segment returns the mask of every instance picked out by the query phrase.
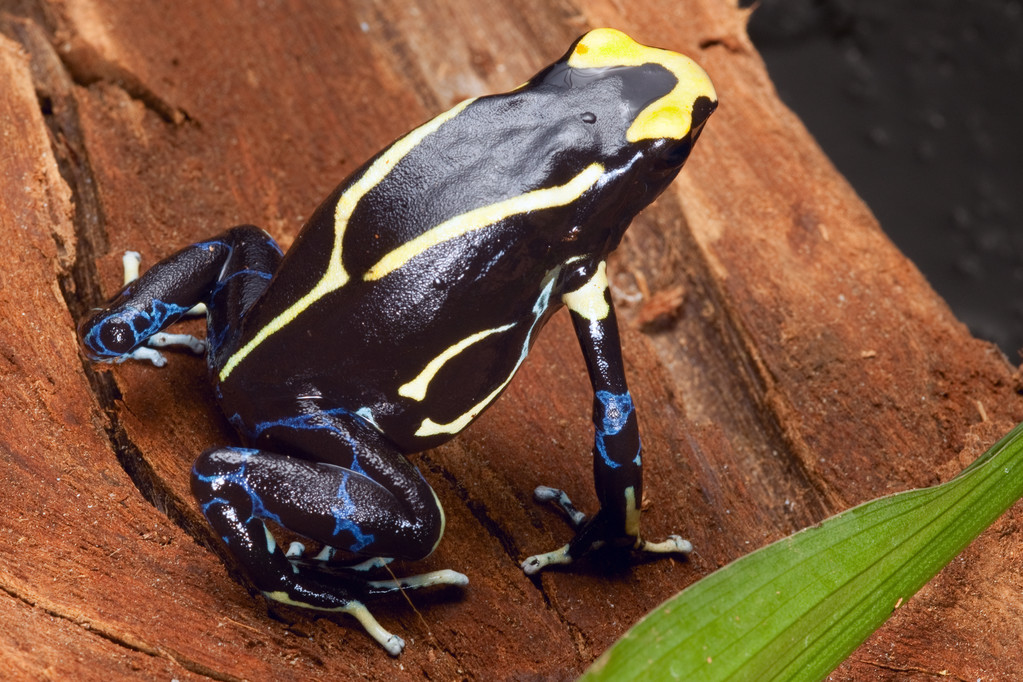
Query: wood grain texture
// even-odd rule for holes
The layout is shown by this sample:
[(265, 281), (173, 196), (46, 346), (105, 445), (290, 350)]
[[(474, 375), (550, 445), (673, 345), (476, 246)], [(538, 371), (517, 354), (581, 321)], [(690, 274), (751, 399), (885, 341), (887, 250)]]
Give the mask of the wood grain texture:
[[(744, 29), (747, 12), (723, 0), (404, 2), (135, 3), (123, 0), (0, 3), (0, 131), (0, 230), (10, 253), (0, 274), (0, 399), (7, 422), (0, 430), (0, 615), (0, 669), (16, 678), (276, 679), (303, 676), (420, 679), (570, 679), (660, 600), (750, 550), (871, 497), (948, 479), (1023, 416), (1014, 369), (991, 345), (973, 339), (886, 236), (791, 112), (780, 103)], [(647, 452), (646, 535), (680, 532), (698, 548), (690, 562), (661, 561), (613, 572), (591, 563), (528, 580), (517, 565), (526, 555), (562, 544), (571, 532), (556, 514), (531, 502), (536, 484), (564, 486), (584, 509), (595, 508), (589, 460), (591, 394), (570, 324), (558, 315), (503, 398), (460, 438), (415, 458), (448, 511), (447, 536), (433, 557), (395, 572), (453, 568), (469, 574), (470, 587), (387, 599), (373, 608), (384, 624), (409, 640), (407, 652), (392, 660), (349, 620), (267, 610), (211, 549), (210, 535), (188, 493), (187, 472), (198, 451), (234, 438), (214, 406), (201, 359), (176, 355), (164, 370), (131, 363), (99, 371), (80, 359), (73, 334), (77, 318), (119, 285), (121, 252), (139, 249), (146, 264), (236, 223), (258, 223), (286, 246), (333, 185), (391, 139), (467, 96), (510, 89), (561, 54), (578, 34), (600, 25), (616, 26), (645, 43), (670, 47), (694, 57), (713, 77), (722, 102), (677, 183), (634, 223), (611, 265), (630, 378)], [(962, 679), (1010, 678), (1022, 669), (1023, 579), (1018, 505), (911, 601), (834, 675), (834, 679), (926, 679), (941, 670)]]

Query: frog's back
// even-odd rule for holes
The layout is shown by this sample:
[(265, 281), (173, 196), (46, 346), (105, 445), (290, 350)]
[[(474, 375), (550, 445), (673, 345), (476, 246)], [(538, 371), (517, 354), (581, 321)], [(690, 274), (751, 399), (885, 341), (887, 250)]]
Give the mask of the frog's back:
[[(216, 371), (228, 413), (244, 395), (267, 385), (284, 401), (301, 396), (335, 407), (409, 424), (425, 412), (422, 388), (445, 372), (445, 392), (432, 394), (430, 408), (455, 417), (442, 432), (453, 434), (501, 391), (523, 359), (540, 328), (560, 301), (559, 278), (568, 268), (591, 273), (617, 244), (630, 220), (671, 181), (688, 152), (689, 137), (678, 146), (653, 139), (632, 140), (627, 132), (641, 111), (681, 81), (659, 63), (571, 67), (565, 57), (513, 92), (466, 101), (400, 138), (361, 167), (318, 208), (289, 251), (264, 294), (242, 322), (233, 348)], [(273, 408), (264, 400), (244, 411)]]
[(240, 333), (218, 375), (226, 410), (270, 418), (278, 407), (270, 400), (250, 401), (251, 394), (273, 395), (286, 402), (297, 396), (314, 396), (321, 407), (371, 411), (384, 420), (402, 420), (392, 431), (408, 431), (413, 423), (402, 416), (423, 409), (423, 396), (403, 396), (398, 390), (422, 374), (430, 360), (490, 329), (486, 342), (470, 344), (436, 373), (458, 373), (454, 388), (430, 403), (434, 414), (460, 415), (511, 376), (548, 313), (552, 278), (550, 252), (561, 236), (545, 232), (552, 226), (572, 225), (572, 203), (543, 212), (544, 221), (514, 207), (515, 199), (545, 179), (520, 159), (513, 170), (500, 165), (515, 146), (536, 147), (536, 127), (510, 128), (493, 147), (469, 139), (480, 123), (469, 116), (440, 134), (425, 135), (404, 150), (405, 137), (368, 162), (320, 205), (285, 257), (265, 293), (242, 322)]

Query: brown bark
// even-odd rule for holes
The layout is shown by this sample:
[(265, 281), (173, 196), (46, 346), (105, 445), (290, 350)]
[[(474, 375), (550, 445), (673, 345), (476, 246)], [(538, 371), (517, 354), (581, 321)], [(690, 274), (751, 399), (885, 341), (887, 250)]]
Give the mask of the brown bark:
[[(269, 679), (313, 675), (448, 679), (571, 678), (656, 603), (734, 558), (860, 501), (949, 478), (1023, 416), (1011, 365), (996, 349), (973, 338), (880, 230), (870, 213), (780, 102), (744, 30), (746, 12), (719, 0), (616, 2), (299, 2), (259, 5), (66, 0), (4, 3), (0, 41), (0, 230), (9, 248), (0, 277), (0, 397), (6, 424), (0, 431), (0, 614), (0, 666), (15, 677), (82, 679), (145, 677)], [(392, 660), (350, 620), (268, 610), (222, 563), (186, 487), (190, 461), (203, 448), (234, 439), (214, 406), (201, 359), (175, 355), (162, 371), (136, 363), (97, 371), (78, 355), (73, 327), (86, 308), (117, 288), (122, 251), (140, 249), (146, 264), (235, 223), (257, 222), (286, 246), (317, 203), (339, 180), (392, 138), (466, 96), (509, 89), (561, 54), (574, 36), (598, 24), (617, 26), (645, 43), (669, 46), (697, 58), (714, 78), (722, 102), (678, 182), (634, 224), (612, 264), (631, 383), (641, 415), (647, 463), (647, 535), (681, 532), (698, 548), (690, 562), (658, 561), (610, 575), (590, 564), (528, 580), (517, 565), (525, 555), (564, 543), (570, 532), (558, 515), (531, 502), (530, 490), (541, 482), (563, 486), (592, 511), (588, 383), (569, 323), (556, 317), (505, 396), (459, 439), (416, 458), (448, 511), (447, 536), (433, 557), (395, 572), (453, 568), (469, 574), (470, 587), (385, 600), (373, 609), (384, 624), (410, 640), (406, 654)], [(1023, 669), (1023, 582), (1018, 505), (911, 601), (833, 676), (837, 679), (927, 678), (941, 671), (962, 679), (1010, 678)]]

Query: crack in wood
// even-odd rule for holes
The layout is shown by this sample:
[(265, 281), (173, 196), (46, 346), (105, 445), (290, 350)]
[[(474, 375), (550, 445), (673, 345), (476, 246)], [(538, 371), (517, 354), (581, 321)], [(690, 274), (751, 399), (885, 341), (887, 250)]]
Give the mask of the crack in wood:
[(84, 87), (99, 83), (107, 83), (119, 88), (159, 116), (163, 120), (176, 126), (196, 121), (186, 110), (169, 102), (145, 83), (143, 79), (120, 63), (107, 57), (83, 36), (40, 0), (26, 0), (14, 3), (8, 11), (7, 19), (22, 26), (18, 30), (21, 36), (16, 38), (27, 50), (34, 63), (39, 59), (48, 62), (47, 69), (52, 76), (60, 72), (52, 67), (54, 61), (62, 65), (63, 75), (58, 78), (68, 81), (63, 89), (69, 92), (71, 83)]
[(507, 554), (513, 561), (518, 562), (521, 555), (521, 550), (511, 535), (490, 515), (486, 506), (483, 502), (473, 497), (470, 493), (459, 481), (457, 476), (447, 468), (432, 459), (428, 451), (417, 456), (422, 466), (448, 483), (473, 517), (487, 532), (490, 536), (497, 540)]
[(811, 450), (799, 435), (786, 425), (795, 411), (784, 402), (784, 396), (775, 390), (778, 380), (759, 352), (754, 336), (745, 329), (738, 312), (728, 305), (728, 299), (720, 290), (718, 281), (711, 279), (708, 288), (716, 308), (721, 311), (719, 329), (727, 351), (736, 360), (735, 365), (741, 371), (742, 383), (747, 392), (746, 398), (750, 401), (763, 429), (763, 436), (774, 452), (780, 453), (791, 477), (797, 480), (797, 487), (814, 494), (804, 496), (803, 503), (818, 521), (845, 506), (805, 464), (812, 455)]
[(900, 673), (918, 673), (935, 677), (956, 679), (960, 682), (971, 682), (970, 679), (952, 673), (947, 670), (933, 670), (916, 666), (902, 666), (857, 658), (854, 662), (864, 665), (884, 670)]
[(197, 121), (185, 110), (168, 102), (154, 91), (138, 76), (117, 62), (108, 59), (92, 45), (83, 39), (77, 36), (70, 41), (66, 50), (61, 50), (58, 54), (72, 80), (78, 85), (85, 87), (98, 83), (106, 83), (114, 85), (122, 89), (132, 98), (140, 102), (166, 122), (178, 126)]
[[(67, 307), (73, 319), (80, 320), (88, 313), (88, 302), (102, 299), (96, 256), (106, 250), (105, 217), (80, 120), (71, 76), (44, 29), (35, 20), (7, 15), (0, 20), (0, 30), (21, 44), (29, 56), (32, 75), (44, 120), (49, 130), (52, 148), (60, 172), (71, 192), (74, 211), (73, 221), (76, 245), (64, 245), (64, 251), (75, 256), (64, 261), (58, 284)], [(107, 420), (104, 430), (118, 462), (143, 497), (198, 542), (208, 546), (208, 532), (194, 526), (185, 510), (185, 502), (177, 497), (159, 477), (123, 427), (120, 415), (121, 393), (112, 375), (80, 356), (84, 373)]]
[[(794, 499), (800, 503), (801, 512), (791, 519), (793, 527), (779, 527), (780, 532), (792, 532), (808, 524), (817, 522), (844, 506), (806, 464), (813, 453), (797, 432), (785, 426), (795, 411), (785, 401), (785, 395), (776, 391), (779, 381), (759, 351), (756, 334), (746, 328), (742, 312), (732, 301), (726, 275), (716, 272), (712, 254), (708, 254), (685, 221), (685, 204), (676, 193), (666, 193), (627, 234), (622, 260), (629, 260), (629, 268), (662, 274), (652, 278), (659, 290), (678, 285), (687, 291), (680, 323), (686, 328), (670, 333), (646, 333), (663, 365), (676, 377), (692, 376), (693, 391), (687, 391), (685, 381), (679, 386), (680, 404), (683, 413), (700, 412), (694, 422), (711, 422), (721, 427), (736, 453), (750, 451), (751, 469), (746, 473), (757, 479), (777, 500)], [(683, 218), (681, 229), (648, 227), (645, 220), (666, 221), (663, 215)], [(669, 247), (656, 239), (659, 234), (673, 234), (680, 240)], [(690, 339), (687, 348), (680, 346), (678, 338)]]
[[(459, 481), (458, 477), (444, 466), (430, 458), (428, 452), (419, 455), (421, 466), (430, 473), (438, 476), (451, 486), (459, 499), (477, 522), (485, 529), (489, 536), (497, 540), (513, 563), (518, 566), (522, 556), (522, 551), (510, 533), (503, 528), (489, 513), (485, 503), (472, 497), (469, 492)], [(543, 602), (546, 609), (556, 617), (563, 628), (568, 631), (575, 645), (577, 653), (581, 661), (590, 660), (589, 646), (583, 630), (570, 620), (565, 615), (548, 593), (543, 582), (543, 573), (530, 577), (529, 581), (537, 591)]]
[[(33, 20), (5, 15), (0, 20), (0, 30), (22, 45), (29, 57), (33, 81), (43, 116), (49, 130), (52, 148), (61, 174), (71, 190), (77, 243), (74, 247), (74, 261), (61, 263), (66, 274), (60, 282), (67, 303), (71, 313), (77, 319), (85, 311), (85, 302), (75, 291), (84, 292), (99, 297), (98, 275), (94, 267), (85, 267), (84, 263), (107, 248), (106, 236), (102, 227), (105, 221), (81, 126), (77, 103), (73, 95), (73, 84), (44, 30)], [(65, 253), (69, 253), (69, 247), (56, 237), (57, 244)]]
[(100, 626), (97, 622), (72, 616), (18, 591), (14, 586), (0, 582), (0, 592), (1, 592), (33, 609), (39, 610), (51, 617), (68, 622), (117, 646), (145, 655), (169, 660), (193, 673), (224, 682), (235, 682), (241, 679), (235, 676), (215, 670), (173, 651), (150, 645), (143, 641), (111, 629)]

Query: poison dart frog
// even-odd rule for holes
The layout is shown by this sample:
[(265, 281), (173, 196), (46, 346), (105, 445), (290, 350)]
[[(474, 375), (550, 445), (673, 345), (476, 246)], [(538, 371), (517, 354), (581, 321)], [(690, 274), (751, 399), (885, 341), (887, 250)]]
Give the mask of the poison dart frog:
[[(688, 553), (692, 545), (676, 536), (654, 543), (641, 538), (642, 458), (636, 411), (626, 380), (605, 262), (636, 214), (656, 198), (677, 175), (718, 101), (707, 73), (684, 55), (639, 44), (615, 29), (595, 29), (575, 41), (564, 56), (512, 92), (466, 100), (395, 141), (355, 171), (316, 209), (286, 254), (258, 227), (240, 226), (178, 251), (132, 282), (79, 327), (85, 353), (95, 361), (161, 360), (154, 337), (199, 302), (206, 304), (206, 356), (217, 400), (246, 447), (222, 446), (203, 451), (192, 467), (191, 488), (207, 521), (268, 600), (353, 615), (392, 656), (403, 650), (404, 640), (382, 628), (364, 605), (370, 596), (400, 588), (467, 583), (465, 575), (447, 570), (385, 582), (372, 580), (363, 572), (395, 558), (420, 559), (434, 551), (445, 529), (445, 515), (433, 489), (407, 457), (450, 440), (477, 418), (504, 391), (546, 322), (561, 306), (568, 308), (593, 387), (594, 471), (600, 509), (590, 517), (575, 509), (564, 491), (540, 486), (535, 497), (559, 504), (576, 526), (574, 538), (562, 548), (528, 557), (521, 565), (527, 574), (574, 561), (605, 543), (648, 553)], [(298, 542), (283, 550), (266, 522), (323, 544), (325, 550), (308, 557)], [(366, 560), (342, 571), (324, 562), (337, 550)]]

